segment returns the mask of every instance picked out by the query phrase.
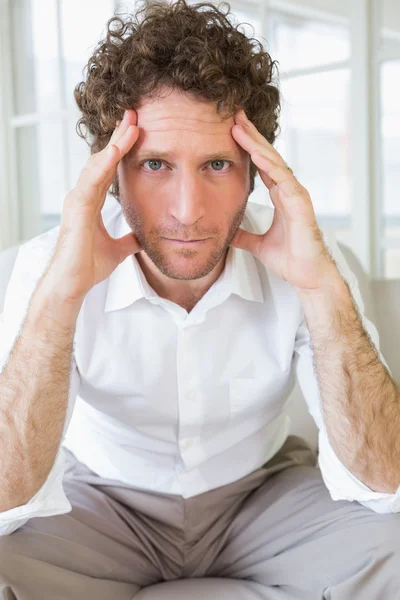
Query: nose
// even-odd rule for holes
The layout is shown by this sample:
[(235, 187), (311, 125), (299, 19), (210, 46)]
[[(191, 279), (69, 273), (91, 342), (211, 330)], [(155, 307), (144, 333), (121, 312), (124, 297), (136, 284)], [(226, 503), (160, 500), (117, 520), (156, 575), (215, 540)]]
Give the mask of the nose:
[(205, 215), (206, 209), (206, 192), (200, 177), (195, 174), (188, 169), (184, 169), (176, 177), (175, 188), (172, 192), (172, 197), (170, 205), (170, 214), (182, 225), (189, 227), (193, 225)]

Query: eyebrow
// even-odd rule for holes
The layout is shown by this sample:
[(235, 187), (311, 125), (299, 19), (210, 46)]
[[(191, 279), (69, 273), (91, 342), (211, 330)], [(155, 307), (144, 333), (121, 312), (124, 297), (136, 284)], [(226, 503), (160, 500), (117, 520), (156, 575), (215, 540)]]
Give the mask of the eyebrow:
[[(127, 155), (131, 154), (131, 158), (138, 161), (151, 158), (159, 158), (164, 160), (173, 159), (176, 155), (173, 153), (153, 149), (145, 150), (139, 150), (136, 154), (132, 149)], [(241, 158), (240, 154), (230, 149), (225, 151), (224, 150), (220, 150), (203, 156), (201, 160), (205, 162), (209, 162), (211, 160), (223, 160), (223, 159), (235, 161), (240, 160)]]

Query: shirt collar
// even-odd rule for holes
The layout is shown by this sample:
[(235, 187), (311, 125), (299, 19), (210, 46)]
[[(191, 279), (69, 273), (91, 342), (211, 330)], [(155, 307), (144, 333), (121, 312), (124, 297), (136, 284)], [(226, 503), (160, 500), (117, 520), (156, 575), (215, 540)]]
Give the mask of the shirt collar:
[[(236, 294), (247, 300), (264, 303), (264, 296), (255, 257), (248, 252), (229, 246), (224, 269), (219, 278), (213, 285), (219, 292), (223, 291), (227, 297), (231, 293)], [(143, 298), (148, 300), (160, 297), (148, 283), (135, 255), (130, 255), (112, 272), (108, 279), (105, 304), (105, 313), (124, 308)], [(114, 232), (110, 231), (110, 235), (117, 239), (132, 231), (121, 210), (116, 220)], [(246, 214), (241, 226), (246, 229)]]

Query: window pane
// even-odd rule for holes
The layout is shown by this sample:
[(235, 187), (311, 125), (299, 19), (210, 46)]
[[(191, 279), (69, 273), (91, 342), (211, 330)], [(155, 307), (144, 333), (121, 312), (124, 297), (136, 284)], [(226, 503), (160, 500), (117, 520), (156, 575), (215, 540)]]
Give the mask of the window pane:
[(10, 3), (13, 32), (13, 54), (14, 94), (15, 114), (20, 114), (36, 112), (56, 111), (61, 105), (60, 90), (59, 57), (58, 50), (56, 0), (15, 0)]
[[(244, 23), (239, 29), (240, 31), (249, 37), (258, 37), (262, 35), (261, 26), (261, 22), (259, 16), (260, 12), (256, 4), (250, 7), (247, 5), (246, 0), (230, 0), (229, 3), (231, 9), (229, 17), (232, 24), (236, 25)], [(198, 0), (187, 0), (188, 5), (195, 5), (199, 3)]]
[(63, 200), (67, 191), (64, 180), (64, 165), (63, 126), (61, 122), (45, 122), (35, 126), (21, 127), (17, 129), (17, 163), (19, 175), (18, 182), (21, 210), (23, 235), (25, 239), (38, 235), (43, 229), (43, 219), (48, 218), (44, 215), (59, 215), (62, 211)]
[(93, 0), (62, 0), (63, 47), (63, 54), (65, 62), (65, 82), (67, 93), (67, 105), (75, 105), (73, 94), (74, 87), (82, 80), (82, 71), (86, 64), (96, 45), (104, 35), (107, 20), (114, 14), (114, 0), (96, 0), (94, 11)]
[[(258, 38), (262, 35), (261, 26), (261, 22), (257, 15), (249, 11), (243, 11), (243, 9), (235, 9), (231, 2), (232, 8), (233, 18), (231, 17), (231, 21), (235, 26), (240, 23), (239, 30), (243, 33), (249, 38), (254, 37)], [(266, 40), (260, 40), (264, 43)]]
[(385, 259), (384, 264), (384, 276), (390, 278), (400, 278), (400, 216), (394, 216), (390, 217), (386, 217), (385, 238), (392, 247), (387, 248), (384, 252)]
[(58, 214), (62, 212), (63, 199), (67, 192), (66, 183), (64, 180), (65, 145), (63, 143), (64, 135), (62, 122), (50, 122), (48, 123), (43, 123), (37, 126), (38, 135), (37, 146), (40, 198), (40, 204), (41, 212), (46, 214)]
[(282, 98), (281, 135), (278, 139), (276, 146), (301, 183), (309, 190), (317, 216), (326, 216), (351, 215), (351, 175), (349, 137), (349, 100), (350, 72), (346, 69), (334, 71), (293, 78), (283, 81), (281, 86)]
[(386, 31), (385, 32), (393, 37), (397, 37), (397, 40), (399, 40), (398, 34), (400, 31), (400, 13), (398, 0), (381, 0), (380, 5), (382, 12), (382, 24)]
[(79, 117), (78, 109), (76, 118), (68, 120), (68, 148), (69, 152), (68, 157), (68, 164), (69, 168), (68, 175), (68, 188), (71, 189), (76, 185), (81, 172), (85, 165), (90, 155), (90, 149), (86, 141), (79, 137), (76, 131), (76, 123)]
[(275, 13), (271, 13), (271, 27), (272, 33), (271, 46), (274, 56), (280, 63), (280, 69), (284, 72), (291, 70), (309, 67), (346, 60), (350, 58), (350, 44), (349, 29), (343, 26), (290, 16), (283, 13)]
[(64, 180), (64, 163), (63, 126), (61, 122), (54, 121), (32, 126), (19, 127), (16, 131), (16, 142), (18, 178), (18, 191), (21, 210), (21, 218), (22, 240), (29, 239), (54, 225), (49, 225), (49, 219), (59, 218), (67, 190)]
[(348, 229), (343, 229), (335, 228), (334, 231), (336, 237), (336, 241), (345, 245), (352, 249), (353, 245), (353, 233), (349, 225)]
[(115, 2), (116, 10), (119, 13), (134, 12), (136, 7), (138, 6), (138, 0), (117, 0), (119, 1)]
[(382, 125), (383, 147), (383, 176), (384, 198), (384, 214), (389, 217), (400, 216), (400, 100), (400, 91), (399, 87), (400, 75), (400, 60), (387, 62), (382, 65), (381, 78), (382, 102)]
[(385, 278), (396, 279), (400, 278), (400, 248), (390, 248), (385, 251), (385, 272), (384, 274)]
[(392, 221), (389, 226), (386, 227), (385, 232), (385, 237), (391, 239), (400, 240), (400, 217), (396, 217), (391, 220), (388, 220), (389, 222)]
[(41, 233), (40, 213), (39, 209), (40, 203), (39, 180), (39, 160), (37, 152), (38, 138), (37, 126), (28, 126), (17, 129), (16, 134), (16, 151), (17, 169), (19, 175), (17, 179), (19, 206), (21, 218), (21, 227), (20, 238), (21, 242)]

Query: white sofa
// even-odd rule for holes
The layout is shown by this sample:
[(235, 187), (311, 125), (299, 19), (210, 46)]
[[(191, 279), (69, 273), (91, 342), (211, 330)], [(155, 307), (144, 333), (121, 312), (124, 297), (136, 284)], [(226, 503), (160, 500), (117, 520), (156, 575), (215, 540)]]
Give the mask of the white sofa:
[[(380, 348), (396, 380), (400, 385), (400, 354), (397, 345), (400, 341), (400, 280), (369, 280), (362, 268), (358, 260), (349, 248), (340, 243), (338, 243), (352, 271), (357, 277), (364, 302), (366, 315), (376, 326), (380, 335)], [(176, 600), (188, 598), (202, 600), (206, 598), (215, 598), (231, 600), (240, 599), (246, 600), (245, 587), (243, 583), (238, 581), (219, 578), (210, 578), (206, 579), (180, 580), (157, 584), (144, 589), (136, 596), (137, 600)], [(306, 404), (297, 384), (286, 403), (284, 412), (291, 417), (291, 433), (301, 436), (307, 440), (316, 452), (317, 448), (317, 428), (307, 409)], [(19, 246), (15, 246), (0, 253), (0, 315), (2, 311), (5, 292)]]

